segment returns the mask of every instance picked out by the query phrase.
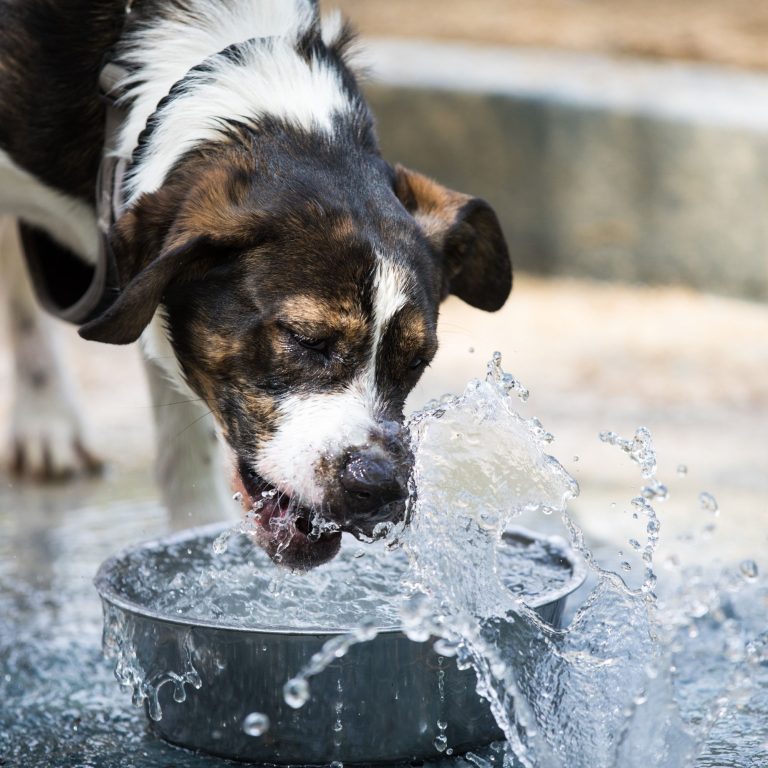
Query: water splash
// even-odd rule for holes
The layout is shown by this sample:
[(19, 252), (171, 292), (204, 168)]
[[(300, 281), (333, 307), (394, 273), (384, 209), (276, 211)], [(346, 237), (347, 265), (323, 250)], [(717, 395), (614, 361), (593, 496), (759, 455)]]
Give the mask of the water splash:
[(202, 688), (202, 681), (193, 664), (193, 649), (191, 632), (186, 633), (175, 650), (178, 671), (173, 671), (166, 668), (145, 670), (138, 661), (134, 639), (139, 619), (125, 612), (105, 605), (104, 610), (103, 648), (105, 656), (115, 660), (114, 676), (122, 688), (131, 691), (134, 706), (141, 706), (146, 702), (149, 717), (156, 722), (162, 718), (162, 710), (159, 700), (159, 691), (164, 686), (170, 684), (174, 687), (173, 698), (176, 703), (183, 703), (186, 699), (186, 684), (196, 689)]
[[(472, 382), (461, 397), (441, 400), (413, 418), (415, 464), (412, 524), (400, 539), (411, 560), (411, 600), (404, 608), (403, 621), (410, 638), (417, 640), (436, 634), (456, 649), (459, 662), (473, 665), (478, 677), (478, 691), (488, 699), (513, 753), (506, 760), (543, 768), (593, 768), (654, 766), (676, 768), (692, 764), (728, 702), (753, 679), (747, 627), (734, 614), (733, 602), (756, 569), (742, 566), (741, 585), (732, 573), (702, 575), (694, 585), (674, 585), (660, 600), (654, 562), (662, 525), (655, 506), (669, 498), (669, 488), (656, 477), (657, 461), (650, 432), (641, 426), (631, 439), (603, 431), (599, 439), (622, 450), (638, 467), (645, 484), (631, 502), (634, 518), (642, 522), (644, 542), (634, 537), (629, 544), (643, 559), (643, 579), (639, 587), (631, 588), (620, 575), (601, 566), (585, 543), (584, 535), (566, 509), (578, 488), (560, 464), (542, 450), (552, 440), (539, 421), (522, 419), (513, 409), (510, 396), (516, 392), (501, 369), (501, 359), (495, 355), (485, 382)], [(532, 509), (559, 513), (572, 542), (595, 573), (597, 583), (566, 631), (555, 631), (522, 605), (511, 602), (499, 588), (495, 563), (500, 534), (513, 518)], [(711, 653), (704, 686), (688, 658)], [(706, 509), (717, 511), (716, 501), (706, 494)]]

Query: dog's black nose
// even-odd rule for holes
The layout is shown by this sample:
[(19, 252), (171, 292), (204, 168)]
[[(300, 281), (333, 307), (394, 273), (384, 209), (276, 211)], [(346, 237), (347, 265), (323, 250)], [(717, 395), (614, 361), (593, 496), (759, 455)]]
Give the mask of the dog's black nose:
[(353, 519), (370, 518), (370, 514), (391, 503), (406, 499), (408, 494), (404, 469), (399, 462), (380, 453), (355, 452), (351, 454), (341, 472), (340, 482), (345, 494), (349, 511), (348, 517)]

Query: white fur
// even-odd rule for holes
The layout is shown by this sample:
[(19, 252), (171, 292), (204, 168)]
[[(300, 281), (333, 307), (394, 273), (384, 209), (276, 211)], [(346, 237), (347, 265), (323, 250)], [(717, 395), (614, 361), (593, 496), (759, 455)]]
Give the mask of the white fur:
[(374, 361), (383, 334), (387, 325), (392, 318), (405, 304), (407, 300), (406, 292), (410, 277), (408, 272), (401, 266), (385, 258), (379, 257), (374, 278), (374, 322), (372, 352)]
[[(0, 218), (0, 285), (4, 290), (10, 322), (10, 336), (15, 365), (15, 392), (10, 441), (24, 456), (23, 473), (35, 476), (62, 476), (87, 468), (87, 456), (94, 457), (72, 379), (61, 360), (58, 327), (40, 308), (34, 296), (27, 276), (14, 221), (8, 218)], [(36, 377), (43, 383), (34, 386)]]
[(193, 0), (189, 14), (163, 19), (138, 30), (131, 39), (125, 57), (136, 69), (120, 86), (134, 102), (119, 142), (118, 154), (129, 158), (148, 119), (167, 92), (196, 65), (230, 45), (251, 40), (242, 50), (243, 61), (234, 62), (222, 57), (213, 62), (213, 71), (191, 76), (182, 93), (162, 109), (145, 156), (126, 183), (128, 206), (142, 194), (158, 190), (178, 158), (203, 142), (222, 139), (226, 119), (249, 123), (267, 115), (281, 118), (305, 130), (331, 131), (334, 116), (350, 108), (336, 71), (317, 60), (305, 61), (295, 50), (295, 43), (311, 24), (315, 13), (309, 0), (234, 0), (229, 3), (213, 3), (208, 0)]
[(365, 367), (344, 392), (338, 393), (287, 396), (278, 408), (278, 428), (274, 437), (262, 446), (254, 467), (261, 476), (308, 505), (323, 503), (324, 488), (318, 482), (316, 473), (322, 459), (334, 460), (344, 452), (367, 445), (380, 417), (383, 404), (376, 386), (376, 360), (387, 324), (407, 301), (406, 292), (409, 276), (406, 270), (389, 260), (378, 258), (374, 278), (374, 310), (371, 351)]
[(311, 395), (289, 395), (279, 405), (277, 418), (279, 426), (274, 436), (262, 446), (255, 463), (255, 470), (270, 482), (307, 505), (322, 503), (324, 490), (317, 482), (316, 473), (318, 461), (324, 456), (332, 460), (343, 450), (366, 445), (376, 421), (376, 396), (362, 375), (343, 392)]
[(92, 206), (54, 190), (14, 163), (8, 154), (0, 150), (0, 213), (22, 219), (32, 225), (44, 230), (60, 244), (77, 254), (90, 263), (95, 263), (98, 250), (98, 236), (95, 212)]
[(171, 384), (183, 397), (190, 399), (198, 397), (187, 384), (169, 337), (165, 310), (161, 308), (155, 312), (152, 320), (140, 337), (140, 346), (145, 359), (154, 361)]
[(215, 421), (207, 406), (194, 395), (189, 401), (186, 391), (181, 391), (170, 381), (166, 371), (144, 357), (145, 365), (154, 410), (157, 451), (155, 467), (164, 502), (169, 511), (172, 528), (177, 529), (233, 517), (237, 514), (238, 507), (234, 504), (229, 486), (223, 442), (217, 434)]

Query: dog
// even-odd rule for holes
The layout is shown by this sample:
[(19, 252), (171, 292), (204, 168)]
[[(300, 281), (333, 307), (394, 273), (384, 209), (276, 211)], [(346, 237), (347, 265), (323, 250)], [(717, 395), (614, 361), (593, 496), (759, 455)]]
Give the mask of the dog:
[[(481, 310), (495, 311), (505, 304), (513, 277), (508, 250), (496, 216), (486, 201), (447, 189), (431, 179), (381, 158), (371, 114), (359, 87), (352, 60), (354, 35), (338, 15), (323, 19), (312, 0), (132, 0), (0, 0), (0, 213), (16, 221), (37, 296), (48, 309), (77, 324), (84, 339), (113, 344), (140, 342), (155, 403), (189, 400), (182, 410), (158, 407), (158, 464), (165, 503), (181, 517), (202, 506), (218, 517), (224, 497), (240, 492), (245, 509), (258, 508), (258, 540), (271, 556), (290, 568), (311, 568), (334, 557), (344, 531), (365, 539), (402, 518), (410, 458), (402, 428), (404, 401), (436, 353), (439, 303), (451, 293)], [(60, 405), (64, 376), (43, 331), (43, 321), (18, 263), (5, 266), (20, 379), (18, 414), (40, 400), (34, 446), (17, 424), (17, 469), (75, 469), (97, 464), (80, 435), (76, 406)], [(219, 466), (220, 449), (233, 472), (232, 484)], [(87, 312), (71, 310), (88, 293)], [(193, 424), (179, 440), (180, 419)]]

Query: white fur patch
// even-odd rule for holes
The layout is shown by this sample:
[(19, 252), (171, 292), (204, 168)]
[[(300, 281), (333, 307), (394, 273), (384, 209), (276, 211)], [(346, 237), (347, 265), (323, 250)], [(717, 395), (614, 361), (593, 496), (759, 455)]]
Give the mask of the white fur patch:
[(389, 260), (379, 257), (374, 278), (374, 333), (373, 350), (374, 358), (380, 344), (381, 338), (387, 325), (392, 318), (405, 304), (407, 300), (406, 292), (409, 280), (409, 275), (403, 267)]
[(274, 436), (262, 446), (255, 462), (255, 469), (260, 475), (290, 494), (300, 503), (309, 506), (323, 502), (324, 489), (317, 484), (316, 473), (318, 462), (323, 456), (333, 460), (341, 451), (366, 444), (376, 423), (377, 404), (375, 394), (364, 377), (360, 377), (343, 392), (311, 395), (290, 395), (283, 400), (278, 409), (279, 428)]
[(309, 505), (322, 503), (325, 490), (317, 483), (316, 470), (323, 457), (332, 461), (343, 453), (366, 445), (377, 426), (384, 405), (376, 386), (376, 359), (387, 324), (407, 301), (408, 272), (393, 262), (379, 257), (374, 276), (374, 310), (371, 351), (365, 367), (346, 390), (340, 393), (288, 396), (280, 403), (277, 433), (261, 448), (254, 467), (261, 476), (297, 498), (298, 503)]
[(330, 131), (334, 116), (350, 108), (336, 70), (316, 60), (306, 61), (295, 51), (295, 43), (310, 26), (316, 13), (309, 0), (235, 0), (229, 3), (193, 0), (185, 11), (134, 32), (123, 58), (136, 69), (120, 86), (134, 101), (119, 142), (118, 154), (129, 158), (150, 115), (172, 86), (202, 61), (232, 44), (258, 38), (242, 48), (242, 60), (234, 61), (221, 57), (213, 63), (212, 71), (191, 76), (182, 93), (162, 110), (141, 165), (127, 182), (127, 201), (130, 205), (141, 194), (157, 190), (178, 158), (201, 143), (221, 138), (227, 120), (249, 123), (267, 115), (283, 119), (303, 129)]
[(51, 188), (14, 163), (8, 154), (0, 150), (0, 214), (6, 214), (24, 221), (47, 232), (57, 242), (90, 263), (95, 263), (98, 251), (98, 235), (94, 208), (80, 200), (68, 196)]
[(165, 310), (161, 307), (155, 313), (152, 320), (142, 333), (140, 340), (140, 346), (145, 357), (155, 363), (178, 392), (190, 399), (195, 399), (199, 397), (187, 384), (169, 337)]

